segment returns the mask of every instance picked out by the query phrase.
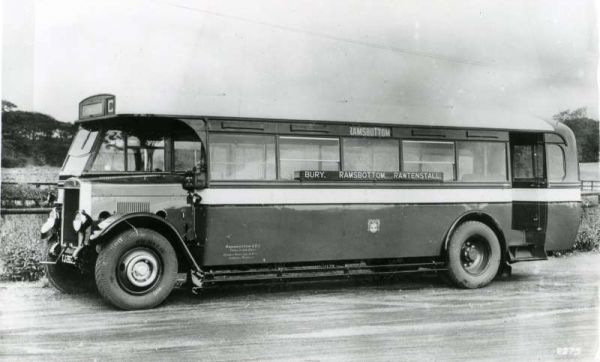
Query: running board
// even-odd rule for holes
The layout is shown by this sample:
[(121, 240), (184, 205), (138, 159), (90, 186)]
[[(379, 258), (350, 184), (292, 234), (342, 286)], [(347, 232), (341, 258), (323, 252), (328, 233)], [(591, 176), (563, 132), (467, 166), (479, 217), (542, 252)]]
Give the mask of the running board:
[(526, 244), (528, 245), (509, 246), (509, 254), (512, 262), (528, 261), (543, 260), (547, 260), (547, 256), (546, 252), (544, 248), (534, 244)]
[(205, 272), (202, 284), (206, 285), (241, 282), (261, 282), (266, 281), (293, 280), (297, 281), (306, 280), (340, 278), (347, 278), (357, 276), (380, 276), (411, 273), (438, 272), (447, 270), (444, 262), (432, 262), (428, 263), (396, 264), (377, 265), (355, 264), (342, 266), (320, 267), (285, 267), (273, 269), (259, 270), (233, 271), (211, 271)]

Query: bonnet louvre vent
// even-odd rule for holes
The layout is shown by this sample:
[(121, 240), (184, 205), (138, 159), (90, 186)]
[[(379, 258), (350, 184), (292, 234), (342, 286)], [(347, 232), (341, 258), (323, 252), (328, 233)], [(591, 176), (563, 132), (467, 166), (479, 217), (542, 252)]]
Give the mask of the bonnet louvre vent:
[(150, 204), (147, 202), (118, 202), (117, 205), (117, 213), (126, 213), (145, 212), (149, 212), (150, 210)]

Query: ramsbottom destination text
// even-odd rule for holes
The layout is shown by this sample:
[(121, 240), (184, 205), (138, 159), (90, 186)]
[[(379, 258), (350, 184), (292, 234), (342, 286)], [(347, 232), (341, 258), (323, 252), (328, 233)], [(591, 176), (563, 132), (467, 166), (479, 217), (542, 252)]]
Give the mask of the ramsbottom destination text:
[(375, 127), (362, 127), (350, 126), (349, 130), (350, 136), (377, 137), (391, 137), (391, 128)]

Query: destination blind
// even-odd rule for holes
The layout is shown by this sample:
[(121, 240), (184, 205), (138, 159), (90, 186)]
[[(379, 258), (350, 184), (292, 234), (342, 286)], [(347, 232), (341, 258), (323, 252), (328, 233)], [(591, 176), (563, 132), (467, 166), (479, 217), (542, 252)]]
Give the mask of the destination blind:
[(302, 181), (375, 181), (410, 182), (443, 182), (443, 172), (421, 172), (399, 171), (322, 171), (304, 170), (295, 172), (295, 179)]
[(387, 127), (369, 127), (349, 126), (349, 133), (351, 136), (374, 137), (387, 137), (387, 138), (391, 137), (391, 129)]

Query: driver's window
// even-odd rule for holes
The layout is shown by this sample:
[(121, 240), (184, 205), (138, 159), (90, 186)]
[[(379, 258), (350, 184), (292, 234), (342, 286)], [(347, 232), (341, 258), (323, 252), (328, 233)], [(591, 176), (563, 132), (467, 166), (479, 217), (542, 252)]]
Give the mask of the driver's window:
[(187, 171), (193, 169), (194, 167), (198, 170), (201, 170), (204, 164), (204, 160), (200, 141), (184, 141), (174, 140), (174, 171)]
[(165, 171), (165, 163), (164, 140), (161, 138), (142, 138), (134, 136), (127, 136), (127, 171), (136, 171), (159, 172)]

